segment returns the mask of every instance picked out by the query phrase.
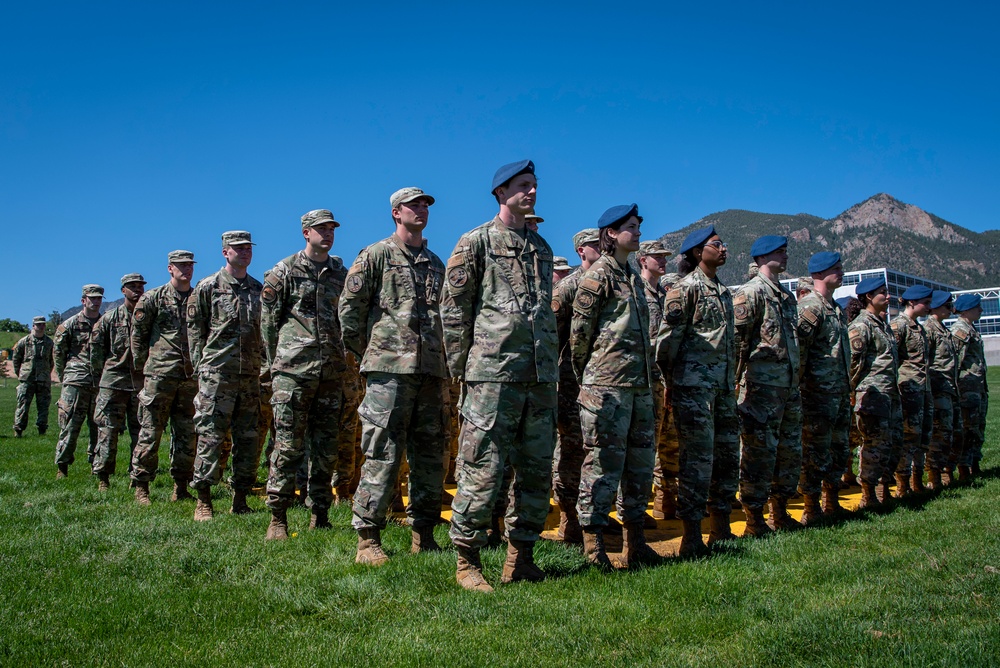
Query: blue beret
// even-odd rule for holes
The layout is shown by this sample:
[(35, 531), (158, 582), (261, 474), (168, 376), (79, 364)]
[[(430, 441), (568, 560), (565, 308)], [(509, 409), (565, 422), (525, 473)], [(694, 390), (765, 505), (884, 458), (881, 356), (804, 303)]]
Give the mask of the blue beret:
[(614, 206), (605, 211), (600, 218), (598, 222), (599, 229), (604, 229), (617, 223), (626, 220), (633, 215), (639, 217), (637, 204), (634, 203), (629, 205), (620, 205)]
[(759, 238), (752, 245), (750, 255), (755, 258), (759, 256), (766, 255), (787, 245), (787, 237), (776, 235), (767, 235)]
[(526, 173), (534, 174), (535, 167), (531, 160), (523, 160), (502, 166), (496, 171), (491, 189), (491, 193), (498, 187), (502, 186), (515, 177), (521, 174)]
[(980, 306), (982, 298), (981, 295), (975, 294), (962, 294), (955, 300), (954, 307), (956, 312), (961, 312), (973, 309)]
[(831, 268), (841, 261), (841, 255), (839, 252), (823, 251), (815, 254), (811, 257), (808, 263), (808, 271), (811, 273), (820, 273)]
[(931, 288), (924, 285), (913, 285), (905, 290), (901, 296), (901, 299), (909, 301), (923, 300), (931, 297), (933, 291)]
[(840, 309), (846, 310), (850, 302), (851, 297), (843, 297), (835, 300), (837, 304), (842, 308)]
[(950, 300), (952, 296), (950, 292), (944, 291), (934, 290), (931, 299), (930, 308), (935, 309), (945, 305)]
[(879, 276), (867, 279), (860, 282), (856, 287), (856, 294), (859, 295), (867, 294), (885, 286), (885, 280), (883, 276)]
[(705, 243), (711, 237), (716, 234), (713, 224), (705, 228), (691, 232), (684, 240), (679, 249), (678, 253), (684, 253), (692, 249)]

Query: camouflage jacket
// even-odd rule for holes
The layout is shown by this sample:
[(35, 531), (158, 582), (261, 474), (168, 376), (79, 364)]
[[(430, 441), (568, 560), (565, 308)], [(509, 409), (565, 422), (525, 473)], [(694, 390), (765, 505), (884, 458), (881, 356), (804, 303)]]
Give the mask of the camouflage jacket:
[(851, 385), (856, 394), (855, 408), (857, 412), (891, 417), (891, 396), (898, 396), (897, 377), (897, 358), (896, 343), (891, 330), (885, 321), (875, 316), (867, 310), (862, 310), (860, 314), (852, 321), (848, 329), (851, 346)]
[(186, 317), (186, 301), (191, 292), (181, 293), (168, 283), (144, 293), (140, 298), (133, 314), (132, 323), (131, 349), (134, 365), (142, 369), (145, 377), (190, 378), (193, 372), (189, 351)]
[(12, 351), (12, 361), (15, 376), (22, 382), (51, 382), (51, 374), (53, 367), (53, 356), (54, 344), (52, 338), (46, 335), (39, 339), (31, 333), (17, 341)]
[(553, 296), (551, 306), (556, 318), (559, 352), (559, 374), (560, 392), (567, 391), (578, 394), (578, 382), (573, 368), (572, 355), (570, 349), (570, 329), (573, 312), (573, 304), (579, 285), (584, 273), (581, 267), (557, 283), (553, 290)]
[(318, 270), (313, 262), (302, 251), (284, 259), (265, 275), (264, 287), (261, 296), (262, 306), (261, 330), (268, 362), (273, 377), (279, 374), (301, 378), (318, 378), (322, 380), (335, 380), (343, 377), (346, 367), (345, 355), (338, 316), (338, 306), (347, 273), (341, 258), (331, 255), (324, 266)]
[(941, 322), (930, 315), (923, 324), (929, 350), (928, 371), (931, 391), (936, 395), (946, 395), (957, 396), (958, 378), (958, 369), (957, 346), (951, 333)]
[(834, 301), (812, 291), (799, 301), (797, 330), (800, 354), (800, 377), (803, 391), (815, 394), (837, 394), (849, 392), (851, 358), (847, 319), (843, 309)]
[(986, 378), (987, 363), (985, 359), (984, 344), (980, 333), (974, 326), (960, 316), (951, 326), (950, 330), (957, 348), (958, 389), (961, 394), (972, 393), (988, 394), (988, 389)]
[(734, 318), (732, 294), (717, 278), (710, 278), (697, 266), (692, 272), (676, 282), (666, 294), (663, 319), (656, 342), (656, 360), (663, 374), (665, 386), (673, 385), (733, 390), (735, 377)]
[(558, 381), (556, 319), (551, 307), (553, 284), (553, 258), (551, 248), (539, 234), (526, 228), (524, 237), (506, 227), (497, 217), (462, 236), (447, 264), (447, 280), (442, 309), (446, 353), (451, 376), (470, 382), (554, 382)]
[(361, 359), (361, 373), (380, 372), (403, 374), (425, 374), (444, 378), (448, 376), (444, 352), (440, 305), (444, 274), (444, 265), (437, 255), (428, 250), (426, 242), (415, 256), (398, 236), (393, 235), (362, 250), (349, 271), (339, 307), (339, 314), (345, 348)]
[(224, 268), (198, 283), (187, 302), (187, 317), (188, 339), (191, 361), (196, 372), (209, 370), (230, 376), (260, 374), (262, 357), (261, 334), (261, 310), (260, 299), (262, 283), (248, 274), (243, 280), (235, 279)]
[(733, 300), (736, 337), (736, 379), (741, 385), (745, 382), (780, 387), (797, 387), (799, 382), (799, 349), (796, 329), (798, 315), (794, 296), (781, 285), (758, 273), (739, 288)]
[(646, 303), (643, 279), (626, 264), (623, 268), (611, 255), (602, 255), (583, 276), (575, 296), (571, 326), (570, 343), (574, 369), (581, 384), (646, 388), (651, 388), (654, 380), (652, 369), (654, 365), (652, 346), (649, 337), (649, 311)]
[(61, 323), (55, 332), (54, 341), (54, 363), (57, 376), (62, 384), (85, 387), (96, 387), (96, 377), (92, 374), (89, 360), (92, 331), (98, 319), (90, 320), (81, 311)]
[(920, 324), (902, 313), (891, 320), (890, 326), (895, 336), (896, 340), (899, 363), (898, 370), (898, 381), (900, 392), (917, 392), (930, 391), (928, 372), (928, 362), (929, 352), (927, 339), (924, 331)]
[(141, 390), (143, 386), (143, 372), (134, 366), (130, 345), (133, 326), (133, 318), (125, 303), (116, 308), (105, 313), (94, 327), (90, 349), (90, 362), (93, 374), (101, 388), (131, 391)]
[(653, 285), (640, 277), (649, 313), (649, 335), (650, 341), (654, 341), (659, 331), (662, 320), (664, 301), (667, 288), (663, 287), (661, 283)]

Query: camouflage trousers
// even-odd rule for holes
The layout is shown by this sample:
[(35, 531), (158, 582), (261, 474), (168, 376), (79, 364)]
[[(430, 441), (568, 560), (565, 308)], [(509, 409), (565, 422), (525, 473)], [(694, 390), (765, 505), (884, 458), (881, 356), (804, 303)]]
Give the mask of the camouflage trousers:
[(256, 465), (259, 467), (261, 459), (266, 447), (269, 435), (273, 444), (274, 429), (273, 410), (270, 402), (272, 394), (271, 385), (270, 381), (261, 384), (260, 391), (260, 408), (259, 408), (257, 429), (258, 435), (258, 444), (255, 459)]
[(673, 413), (662, 381), (654, 382), (653, 396), (656, 419), (655, 433), (656, 437), (656, 462), (653, 475), (653, 487), (657, 489), (663, 489), (667, 495), (676, 495), (678, 470), (679, 466), (679, 443)]
[(770, 497), (786, 500), (795, 495), (802, 468), (802, 412), (801, 395), (798, 387), (790, 388), (751, 383), (741, 386), (738, 412), (741, 429), (740, 481), (740, 500), (743, 505), (752, 508), (762, 508)]
[(340, 427), (338, 434), (338, 445), (337, 466), (332, 479), (332, 485), (336, 487), (351, 483), (362, 462), (356, 457), (355, 448), (358, 432), (360, 426), (358, 410), (361, 400), (358, 391), (344, 395)]
[(674, 386), (671, 392), (671, 401), (680, 448), (678, 482), (677, 517), (684, 520), (702, 520), (706, 514), (706, 503), (711, 509), (730, 513), (737, 490), (739, 475), (739, 427), (735, 397), (732, 390), (684, 386)]
[(933, 422), (934, 399), (930, 391), (911, 393), (901, 393), (903, 442), (898, 462), (891, 462), (895, 467), (895, 472), (910, 476), (911, 466), (916, 470), (923, 470), (932, 432)]
[(396, 374), (370, 372), (367, 376), (365, 397), (357, 411), (361, 418), (363, 463), (359, 485), (354, 497), (352, 526), (357, 529), (385, 527), (387, 515), (403, 458), (409, 463), (407, 516), (414, 528), (434, 526), (440, 518), (445, 465), (443, 442), (447, 429), (447, 379), (421, 374)]
[(160, 441), (169, 420), (171, 429), (169, 452), (171, 477), (177, 482), (185, 483), (193, 479), (196, 437), (194, 426), (194, 399), (198, 390), (197, 381), (193, 378), (147, 376), (138, 397), (139, 405), (138, 414), (141, 430), (133, 453), (131, 477), (135, 482), (150, 482), (154, 480), (158, 470)]
[(34, 398), (36, 407), (36, 425), (39, 430), (43, 431), (47, 429), (51, 399), (51, 382), (23, 381), (18, 384), (16, 391), (16, 404), (13, 429), (22, 432), (27, 428), (29, 409)]
[(985, 418), (988, 406), (988, 394), (966, 392), (961, 396), (961, 411), (962, 427), (955, 435), (955, 441), (949, 462), (952, 467), (960, 465), (969, 466), (981, 460), (985, 433)]
[(583, 385), (579, 394), (580, 415), (585, 456), (582, 468), (577, 512), (581, 526), (603, 527), (607, 525), (609, 516), (617, 497), (619, 517), (623, 523), (642, 522), (650, 493), (656, 452), (654, 444), (655, 420), (653, 398), (649, 388), (641, 388)]
[(802, 468), (797, 489), (803, 494), (821, 494), (823, 481), (839, 487), (841, 478), (850, 463), (850, 434), (852, 413), (849, 392), (845, 390), (826, 393), (802, 393), (802, 411), (803, 417), (801, 437), (802, 445)]
[(129, 456), (128, 460), (131, 466), (132, 457), (140, 432), (138, 416), (138, 391), (112, 389), (101, 387), (98, 392), (95, 407), (95, 421), (98, 426), (98, 442), (92, 467), (93, 474), (105, 473), (110, 475), (115, 473), (119, 438), (127, 427), (130, 437)]
[(581, 424), (580, 407), (577, 401), (580, 389), (576, 382), (561, 380), (558, 386), (557, 407), (557, 439), (553, 455), (552, 486), (553, 496), (557, 504), (562, 508), (574, 508), (578, 500), (582, 468), (585, 457)]
[[(548, 513), (553, 449), (555, 440), (557, 394), (556, 383), (516, 382), (469, 382), (461, 410), (463, 418), (456, 471), (458, 487), (452, 507), (453, 513), (450, 536), (454, 544), (461, 547), (480, 548), (486, 545), (493, 510), (501, 491), (509, 495), (505, 520), (508, 539), (532, 542), (538, 539)], [(513, 472), (509, 486), (504, 485), (504, 466), (509, 463)]]
[(933, 425), (926, 457), (925, 466), (928, 471), (934, 470), (939, 471), (945, 468), (953, 467), (952, 459), (955, 443), (959, 438), (963, 428), (962, 413), (953, 396), (949, 394), (939, 394), (934, 396), (933, 417)]
[(300, 378), (282, 374), (272, 378), (272, 404), (276, 437), (274, 449), (271, 456), (267, 488), (267, 506), (273, 510), (285, 509), (291, 504), (295, 496), (296, 474), (303, 462), (307, 462), (308, 493), (311, 506), (318, 509), (328, 509), (332, 503), (332, 477), (337, 465), (339, 434), (343, 401), (343, 391), (341, 379)]
[(874, 485), (886, 476), (891, 477), (894, 472), (893, 461), (899, 458), (902, 447), (902, 430), (897, 427), (902, 420), (902, 414), (899, 397), (895, 395), (888, 395), (890, 399), (889, 415), (884, 415), (860, 412), (856, 414), (858, 429), (862, 439), (859, 449), (859, 468), (858, 477), (861, 482)]
[(248, 492), (257, 481), (258, 462), (256, 458), (259, 445), (258, 427), (260, 406), (260, 382), (258, 374), (222, 374), (214, 370), (202, 370), (198, 375), (198, 392), (194, 399), (195, 414), (194, 419), (197, 441), (193, 479), (190, 486), (196, 489), (208, 488), (220, 482), (223, 472), (220, 459), (223, 442), (231, 435), (232, 486), (235, 491)]
[(88, 461), (92, 463), (98, 439), (98, 429), (93, 416), (94, 406), (98, 388), (69, 385), (63, 385), (57, 406), (58, 410), (60, 431), (56, 447), (55, 464), (68, 466), (74, 462), (77, 442), (85, 420), (89, 429)]

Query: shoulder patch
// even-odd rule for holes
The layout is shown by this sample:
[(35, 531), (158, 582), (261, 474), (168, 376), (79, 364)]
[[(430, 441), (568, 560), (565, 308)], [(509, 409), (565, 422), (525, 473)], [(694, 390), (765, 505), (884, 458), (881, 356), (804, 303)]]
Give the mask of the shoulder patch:
[(354, 293), (358, 293), (363, 288), (364, 282), (360, 271), (353, 271), (347, 276), (346, 283), (346, 287), (349, 292)]
[(145, 311), (141, 306), (137, 306), (132, 315), (134, 321), (141, 322), (145, 319)]
[(189, 319), (195, 319), (198, 313), (197, 308), (195, 304), (189, 304), (187, 308), (187, 315)]
[(465, 264), (464, 249), (458, 250), (450, 257), (447, 264), (447, 268), (451, 269), (450, 268), (458, 266), (462, 266)]
[(864, 350), (864, 342), (862, 339), (861, 333), (859, 329), (849, 329), (849, 335), (852, 351), (858, 353)]
[(967, 341), (969, 338), (969, 333), (966, 329), (962, 328), (957, 328), (952, 330), (951, 331), (952, 335), (962, 341)]
[(269, 305), (274, 303), (277, 298), (277, 293), (273, 286), (268, 282), (263, 289), (261, 293), (261, 301), (264, 303)]
[(601, 282), (595, 278), (591, 277), (584, 277), (579, 286), (580, 290), (587, 290), (595, 293), (600, 291), (601, 287)]
[(452, 267), (451, 260), (449, 260), (448, 280), (450, 285), (455, 288), (460, 288), (466, 285), (468, 278), (468, 273), (462, 261)]
[(589, 310), (593, 305), (595, 301), (595, 296), (593, 292), (581, 289), (577, 294), (576, 299), (576, 303), (582, 310)]
[(734, 306), (740, 305), (742, 304), (746, 304), (747, 300), (747, 296), (745, 292), (741, 291), (736, 293), (735, 297), (733, 298), (733, 302)]
[(804, 320), (810, 324), (814, 326), (818, 324), (819, 318), (811, 309), (805, 308), (800, 311), (800, 318)]
[(558, 312), (560, 308), (560, 304), (558, 300), (554, 299), (552, 300), (551, 301), (551, 308), (554, 313)]

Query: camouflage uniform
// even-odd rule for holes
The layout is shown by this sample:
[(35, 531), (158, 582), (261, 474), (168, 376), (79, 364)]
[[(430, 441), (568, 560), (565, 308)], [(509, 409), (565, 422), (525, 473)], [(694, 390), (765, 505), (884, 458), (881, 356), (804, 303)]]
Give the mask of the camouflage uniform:
[(951, 460), (955, 435), (962, 432), (962, 417), (958, 402), (958, 354), (956, 342), (950, 331), (936, 318), (930, 315), (923, 324), (929, 348), (928, 373), (934, 403), (933, 414), (933, 430), (931, 435), (925, 463), (927, 470), (937, 471), (954, 466)]
[(131, 462), (140, 431), (138, 416), (138, 395), (143, 385), (142, 371), (134, 366), (130, 347), (133, 321), (133, 316), (126, 303), (102, 315), (93, 331), (90, 352), (90, 362), (95, 379), (99, 378), (99, 389), (96, 401), (95, 416), (99, 431), (98, 445), (92, 468), (94, 475), (115, 473), (119, 436), (127, 427), (131, 438), (128, 461)]
[[(332, 478), (332, 484), (335, 488), (350, 485), (361, 465), (361, 460), (356, 456), (355, 447), (358, 436), (359, 420), (358, 410), (361, 403), (364, 390), (358, 359), (354, 354), (345, 354), (346, 365), (343, 386), (344, 392), (340, 426), (338, 433), (338, 448), (337, 465)], [(305, 471), (300, 468), (300, 475), (304, 476)]]
[(625, 525), (643, 521), (652, 480), (655, 457), (654, 441), (655, 419), (651, 388), (653, 384), (653, 353), (649, 335), (649, 314), (641, 278), (628, 265), (622, 266), (611, 255), (602, 255), (583, 276), (573, 304), (570, 345), (574, 369), (581, 384), (579, 399), (585, 457), (582, 470), (577, 512), (580, 524), (585, 527), (607, 526), (608, 517), (621, 486), (619, 514)]
[(981, 335), (975, 327), (960, 316), (951, 326), (950, 330), (957, 348), (958, 389), (960, 400), (963, 427), (950, 459), (950, 463), (965, 466), (972, 466), (981, 460), (988, 400), (988, 388), (986, 380), (986, 372), (987, 368), (983, 343)]
[(133, 454), (131, 475), (134, 482), (150, 482), (155, 479), (159, 463), (159, 444), (168, 419), (171, 427), (170, 442), (170, 474), (177, 485), (186, 485), (193, 477), (196, 435), (194, 429), (194, 399), (198, 390), (189, 353), (186, 304), (190, 291), (182, 293), (168, 283), (143, 293), (136, 306), (132, 321), (131, 351), (135, 367), (143, 369), (144, 377), (143, 388), (140, 392), (138, 413), (141, 429)]
[(803, 412), (802, 443), (803, 466), (798, 490), (805, 495), (820, 493), (824, 481), (837, 488), (850, 460), (850, 434), (851, 418), (850, 387), (850, 369), (851, 359), (847, 320), (843, 309), (833, 300), (812, 291), (799, 300), (797, 330), (800, 354), (800, 376)]
[(17, 432), (23, 432), (27, 426), (29, 409), (33, 397), (36, 404), (36, 425), (40, 433), (45, 432), (48, 425), (49, 408), (51, 399), (51, 374), (53, 367), (53, 358), (54, 342), (49, 336), (36, 337), (31, 333), (16, 342), (12, 352), (12, 362), (15, 376), (19, 379), (16, 396), (16, 405), (13, 428)]
[(570, 328), (573, 312), (573, 304), (584, 271), (577, 270), (557, 283), (553, 290), (552, 309), (556, 316), (559, 353), (559, 368), (557, 420), (557, 441), (553, 456), (552, 490), (555, 501), (564, 512), (575, 513), (579, 493), (581, 474), (584, 458), (584, 450), (578, 400), (580, 387), (574, 371), (570, 349)]
[[(654, 364), (652, 393), (656, 420), (654, 429), (657, 461), (654, 468), (653, 487), (667, 496), (676, 497), (679, 449), (679, 445), (673, 420), (673, 414), (668, 404), (663, 378), (658, 366)], [(654, 348), (656, 338), (662, 321), (664, 301), (666, 292), (674, 283), (664, 284), (661, 279), (654, 287), (643, 278), (642, 283), (649, 312), (649, 339)]]
[(198, 282), (187, 302), (188, 343), (192, 362), (198, 381), (198, 392), (194, 400), (197, 443), (192, 489), (208, 488), (220, 481), (223, 471), (219, 460), (221, 443), (229, 432), (232, 438), (232, 486), (235, 491), (248, 492), (257, 480), (258, 425), (260, 405), (261, 335), (260, 325), (261, 313), (260, 299), (262, 284), (250, 274), (239, 280), (223, 269)]
[(276, 437), (267, 486), (267, 505), (273, 512), (287, 508), (294, 498), (296, 473), (305, 458), (309, 461), (308, 492), (312, 507), (319, 510), (328, 509), (332, 502), (331, 481), (337, 462), (338, 439), (343, 401), (343, 386), (346, 364), (337, 310), (347, 271), (341, 260), (332, 254), (321, 266), (301, 251), (278, 263), (266, 276), (261, 299), (263, 307), (261, 329), (272, 378), (272, 400)]
[(902, 419), (902, 414), (897, 379), (897, 354), (895, 340), (889, 327), (884, 320), (863, 309), (850, 325), (848, 330), (851, 346), (851, 385), (855, 395), (855, 410), (862, 441), (859, 451), (859, 481), (874, 486), (885, 476), (892, 476), (894, 470), (892, 463), (901, 450), (901, 435), (896, 427)]
[(362, 427), (362, 450), (365, 457), (353, 506), (353, 527), (383, 529), (403, 457), (410, 463), (408, 517), (413, 528), (433, 527), (439, 520), (445, 468), (444, 451), (447, 428), (447, 375), (439, 305), (445, 270), (443, 262), (424, 245), (416, 254), (395, 234), (363, 250), (349, 271), (339, 310), (345, 347), (361, 359), (361, 372), (366, 378), (366, 394), (358, 409)]
[(738, 483), (739, 451), (739, 428), (734, 391), (735, 360), (733, 303), (730, 290), (716, 278), (710, 278), (697, 266), (692, 272), (676, 282), (666, 294), (663, 320), (657, 339), (656, 358), (671, 396), (671, 405), (680, 447), (677, 515), (680, 519), (698, 521), (705, 517), (706, 503), (715, 511), (730, 513)]
[(54, 360), (56, 374), (62, 384), (61, 396), (58, 403), (60, 432), (56, 448), (55, 462), (57, 466), (67, 466), (73, 463), (78, 438), (84, 422), (87, 422), (89, 432), (88, 461), (93, 462), (98, 438), (98, 429), (94, 419), (94, 405), (98, 387), (89, 362), (91, 334), (98, 318), (90, 319), (81, 311), (60, 324), (54, 335)]
[(463, 418), (457, 466), (458, 489), (452, 508), (451, 540), (461, 548), (477, 549), (485, 546), (493, 508), (501, 491), (504, 467), (509, 462), (513, 469), (512, 484), (503, 491), (509, 495), (506, 524), (509, 541), (535, 542), (548, 514), (557, 401), (558, 345), (555, 316), (551, 308), (553, 255), (549, 246), (537, 232), (508, 230), (498, 217), (462, 236), (448, 262), (446, 291), (442, 303), (445, 346), (451, 375), (466, 382), (466, 393), (460, 410)]
[(914, 472), (923, 470), (933, 424), (933, 399), (928, 372), (928, 343), (923, 327), (904, 313), (900, 313), (889, 323), (896, 337), (898, 360), (898, 383), (902, 409), (903, 446), (898, 461), (890, 461), (896, 472), (906, 476), (910, 476), (912, 463)]

